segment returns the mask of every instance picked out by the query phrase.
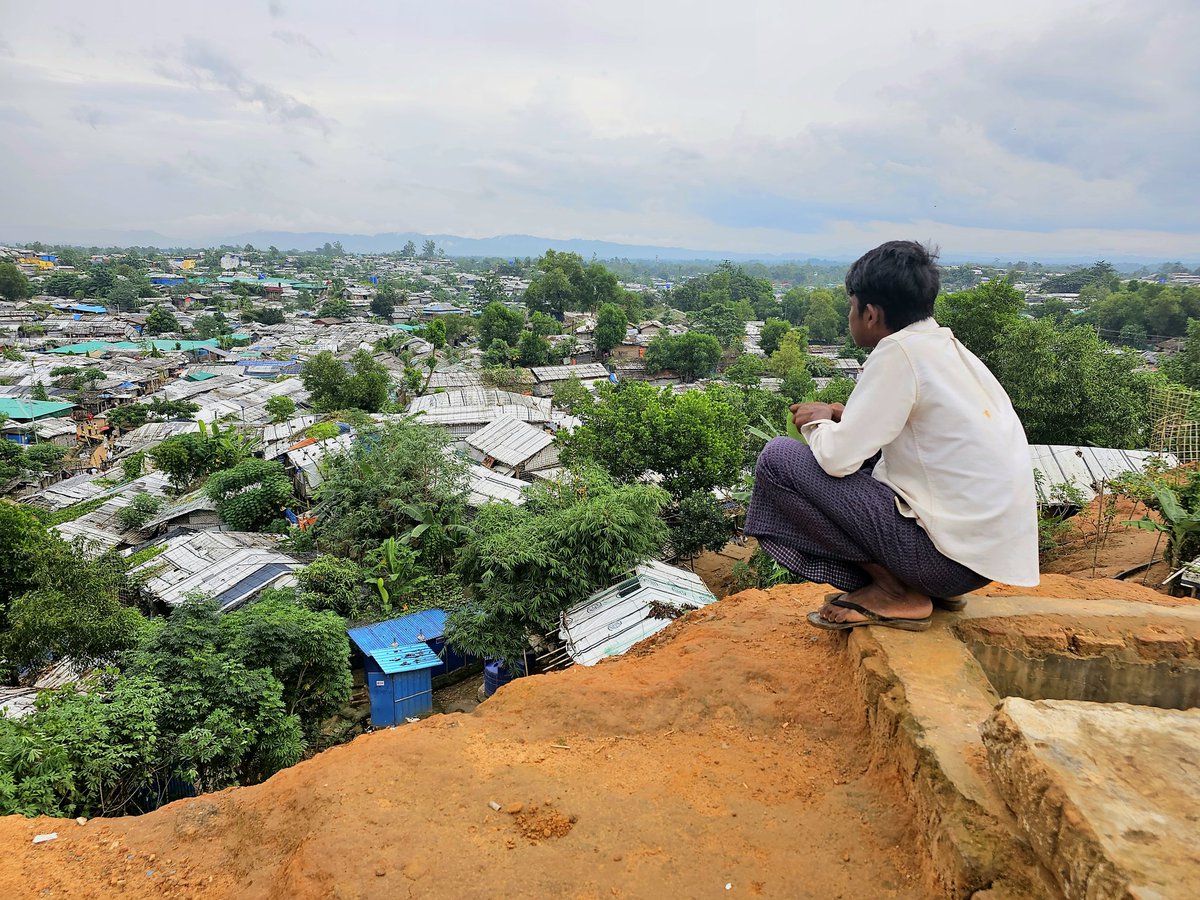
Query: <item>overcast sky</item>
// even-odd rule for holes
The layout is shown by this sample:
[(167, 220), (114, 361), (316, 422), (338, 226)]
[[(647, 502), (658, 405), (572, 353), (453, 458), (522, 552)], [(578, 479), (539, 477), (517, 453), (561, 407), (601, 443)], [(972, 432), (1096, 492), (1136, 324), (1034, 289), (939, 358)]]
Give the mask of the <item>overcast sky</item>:
[(1060, 254), (1200, 258), (1200, 3), (1195, 0), (1005, 0), (843, 0), (826, 3), (683, 0), (440, 0), (379, 2), (275, 0), (0, 2), (0, 238), (54, 240), (83, 231), (148, 230), (195, 243), (254, 230), (451, 233), (474, 237), (519, 233), (746, 252), (853, 255), (886, 238), (936, 240), (947, 254), (1036, 258)]

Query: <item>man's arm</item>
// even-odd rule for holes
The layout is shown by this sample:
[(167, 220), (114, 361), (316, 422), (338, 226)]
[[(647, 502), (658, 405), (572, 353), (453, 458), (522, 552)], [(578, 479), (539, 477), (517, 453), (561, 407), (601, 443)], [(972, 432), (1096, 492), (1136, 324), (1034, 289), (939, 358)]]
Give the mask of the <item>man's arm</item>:
[(835, 477), (843, 477), (858, 470), (862, 463), (896, 438), (904, 427), (917, 398), (916, 375), (904, 350), (896, 341), (886, 341), (873, 352), (847, 404), (839, 411), (831, 404), (800, 404), (794, 413), (795, 421), (824, 471)]

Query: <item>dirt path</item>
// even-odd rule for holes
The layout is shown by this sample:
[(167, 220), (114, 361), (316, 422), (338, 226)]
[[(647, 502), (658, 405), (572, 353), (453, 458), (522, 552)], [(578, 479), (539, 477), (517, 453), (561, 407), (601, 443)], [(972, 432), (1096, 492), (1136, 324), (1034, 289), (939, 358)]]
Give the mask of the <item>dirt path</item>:
[[(627, 656), (595, 667), (516, 681), (470, 715), (447, 715), (360, 738), (279, 774), (265, 784), (184, 801), (139, 818), (88, 822), (0, 819), (0, 897), (200, 896), (231, 897), (540, 897), (755, 896), (833, 898), (933, 896), (918, 862), (905, 849), (913, 844), (912, 821), (897, 785), (869, 768), (861, 709), (845, 700), (846, 665), (829, 637), (811, 632), (801, 617), (820, 602), (821, 588), (802, 585), (774, 595), (751, 591), (694, 614)], [(59, 840), (34, 846), (33, 835), (57, 830)]]

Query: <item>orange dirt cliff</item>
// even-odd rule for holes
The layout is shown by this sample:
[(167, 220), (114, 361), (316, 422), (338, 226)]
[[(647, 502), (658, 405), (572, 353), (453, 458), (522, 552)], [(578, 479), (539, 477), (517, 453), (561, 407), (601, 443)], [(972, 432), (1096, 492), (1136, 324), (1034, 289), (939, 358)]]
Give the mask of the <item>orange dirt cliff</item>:
[[(820, 605), (825, 587), (804, 585), (741, 593), (688, 615), (620, 659), (512, 682), (472, 714), (447, 715), (364, 736), (278, 774), (263, 784), (180, 801), (146, 816), (88, 821), (0, 818), (0, 897), (549, 897), (743, 896), (847, 898), (943, 896), (927, 865), (913, 811), (877, 738), (871, 739), (843, 637), (816, 632), (804, 623), (804, 614)], [(1085, 583), (1059, 576), (1042, 591), (1067, 598)], [(1142, 600), (1160, 594), (1132, 585), (1104, 581), (1105, 589)], [(1014, 599), (980, 597), (971, 603), (1012, 604)], [(52, 831), (58, 839), (34, 844), (33, 837)]]

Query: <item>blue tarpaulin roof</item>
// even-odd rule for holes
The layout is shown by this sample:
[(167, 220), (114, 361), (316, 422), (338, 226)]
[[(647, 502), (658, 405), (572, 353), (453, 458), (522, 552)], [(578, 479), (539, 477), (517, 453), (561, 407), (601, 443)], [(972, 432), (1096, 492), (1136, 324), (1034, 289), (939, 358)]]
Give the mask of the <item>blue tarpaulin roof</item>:
[(390, 647), (394, 643), (402, 646), (435, 639), (443, 635), (446, 616), (445, 610), (433, 609), (370, 625), (349, 629), (348, 636), (364, 654), (370, 655), (376, 650)]
[(443, 663), (434, 652), (424, 642), (392, 647), (376, 649), (371, 655), (379, 665), (382, 672), (386, 674), (392, 674), (403, 671), (415, 671), (439, 666)]

